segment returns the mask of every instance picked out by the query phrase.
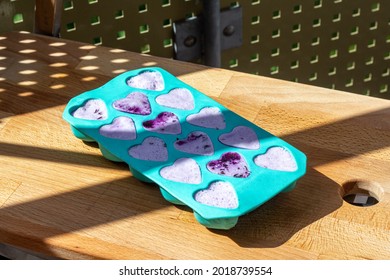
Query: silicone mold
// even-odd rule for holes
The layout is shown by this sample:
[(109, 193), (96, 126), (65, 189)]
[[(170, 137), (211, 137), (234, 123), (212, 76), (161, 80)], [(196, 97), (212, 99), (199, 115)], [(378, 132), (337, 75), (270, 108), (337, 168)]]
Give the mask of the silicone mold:
[(83, 93), (71, 99), (64, 110), (63, 117), (70, 125), (74, 135), (81, 140), (98, 142), (102, 155), (110, 160), (126, 162), (133, 175), (140, 180), (157, 184), (163, 197), (171, 203), (185, 205), (192, 209), (198, 222), (209, 228), (220, 229), (229, 229), (235, 226), (239, 217), (255, 209), (279, 193), (292, 190), (295, 186), (297, 180), (306, 173), (306, 156), (293, 146), (243, 118), (177, 78), (161, 68), (152, 67), (133, 70), (120, 74), (100, 87)]

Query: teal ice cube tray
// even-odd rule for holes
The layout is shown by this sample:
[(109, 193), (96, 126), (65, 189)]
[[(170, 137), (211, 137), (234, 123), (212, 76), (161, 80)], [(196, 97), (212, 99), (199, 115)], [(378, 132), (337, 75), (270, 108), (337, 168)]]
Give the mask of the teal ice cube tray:
[(304, 154), (291, 145), (238, 115), (161, 68), (151, 67), (128, 71), (117, 76), (100, 87), (83, 93), (71, 99), (63, 112), (63, 117), (70, 125), (74, 135), (85, 141), (97, 141), (104, 157), (114, 161), (122, 161), (128, 164), (133, 176), (143, 181), (156, 183), (160, 188), (162, 196), (171, 203), (186, 205), (192, 209), (198, 222), (209, 228), (222, 229), (229, 229), (235, 226), (239, 217), (253, 210), (281, 192), (292, 190), (295, 186), (297, 180), (306, 173), (306, 158)]

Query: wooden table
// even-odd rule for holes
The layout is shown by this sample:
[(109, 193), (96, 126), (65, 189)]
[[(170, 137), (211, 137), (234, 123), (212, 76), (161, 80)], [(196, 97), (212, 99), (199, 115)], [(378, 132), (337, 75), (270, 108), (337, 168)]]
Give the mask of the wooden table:
[[(390, 101), (231, 71), (207, 67), (113, 49), (25, 33), (7, 33), (0, 37), (0, 243), (52, 258), (79, 259), (390, 259)], [(207, 229), (199, 224), (187, 207), (173, 205), (164, 200), (156, 186), (140, 182), (131, 176), (127, 165), (106, 160), (95, 145), (82, 142), (73, 136), (68, 125), (62, 118), (63, 109), (70, 98), (87, 90), (98, 87), (121, 72), (147, 66), (159, 66), (256, 124), (287, 141), (305, 153), (308, 158), (307, 173), (292, 192), (280, 194), (252, 212), (241, 217), (237, 225), (229, 231)], [(380, 200), (378, 204), (368, 207), (358, 207), (343, 201), (342, 196), (350, 181), (368, 181), (369, 188)]]

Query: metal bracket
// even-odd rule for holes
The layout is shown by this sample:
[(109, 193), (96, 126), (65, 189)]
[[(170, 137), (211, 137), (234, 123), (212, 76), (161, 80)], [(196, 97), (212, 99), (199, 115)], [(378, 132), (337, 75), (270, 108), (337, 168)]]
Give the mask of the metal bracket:
[[(208, 28), (204, 24), (204, 19), (202, 15), (190, 18), (185, 20), (176, 22), (173, 23), (175, 59), (185, 61), (195, 61), (203, 57), (204, 51), (204, 28)], [(242, 7), (234, 7), (220, 11), (221, 51), (242, 46)]]

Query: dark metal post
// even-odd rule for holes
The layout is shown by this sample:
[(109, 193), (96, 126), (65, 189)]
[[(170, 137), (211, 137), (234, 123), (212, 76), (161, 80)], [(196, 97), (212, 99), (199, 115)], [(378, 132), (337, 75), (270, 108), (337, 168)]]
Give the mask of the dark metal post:
[(204, 37), (205, 59), (205, 64), (209, 66), (216, 67), (221, 67), (221, 46), (220, 23), (220, 0), (203, 0), (204, 27)]

